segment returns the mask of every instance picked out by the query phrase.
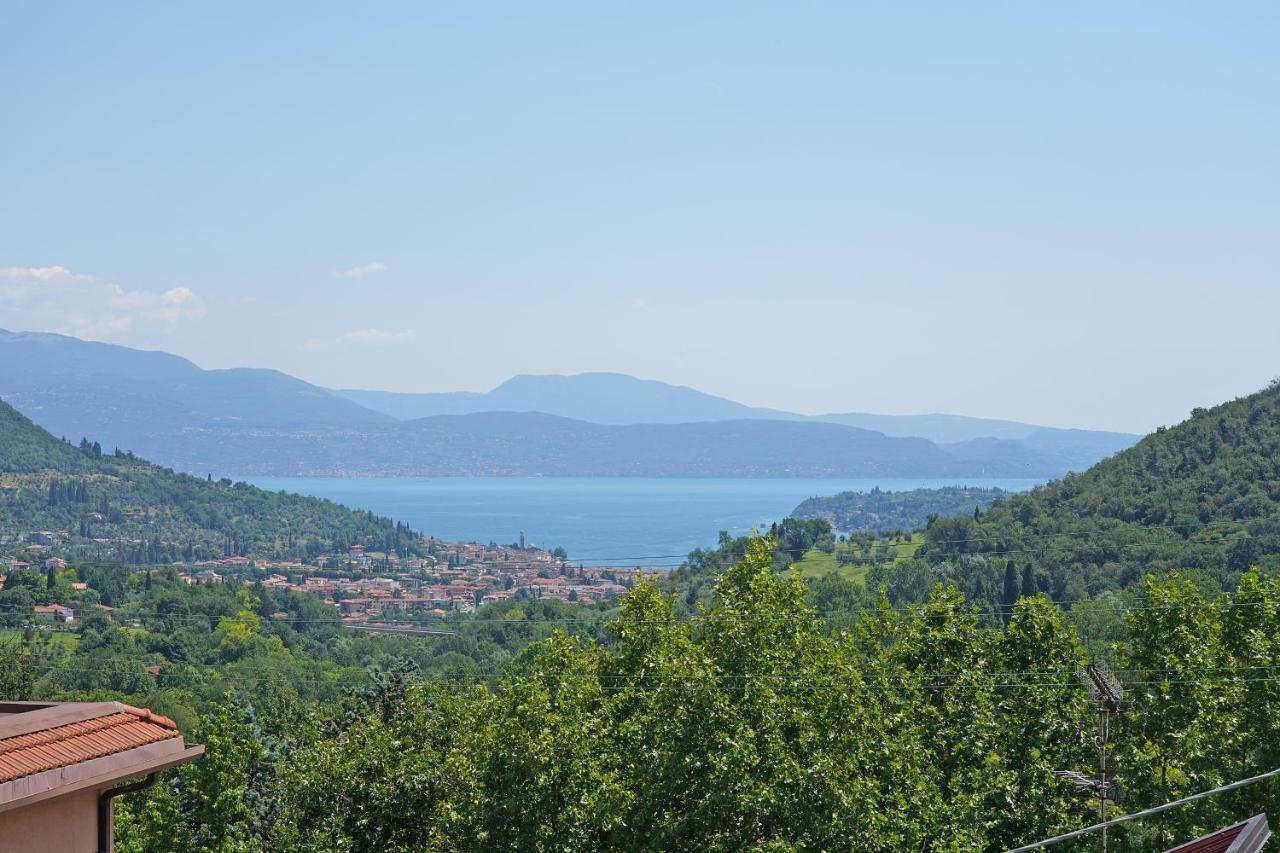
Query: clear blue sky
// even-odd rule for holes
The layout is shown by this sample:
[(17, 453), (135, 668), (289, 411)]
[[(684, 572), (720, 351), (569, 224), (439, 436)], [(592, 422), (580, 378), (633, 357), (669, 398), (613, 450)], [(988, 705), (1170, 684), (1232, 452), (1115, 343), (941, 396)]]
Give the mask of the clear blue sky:
[(752, 403), (809, 411), (949, 412), (1138, 431), (1181, 419), (1191, 409), (1260, 387), (1280, 371), (1280, 4), (754, 3), (599, 4), (9, 4), (0, 13), (0, 327), (63, 331), (183, 354), (205, 367), (272, 366), (328, 386), (419, 390), (486, 389), (515, 373), (613, 370), (685, 384)]

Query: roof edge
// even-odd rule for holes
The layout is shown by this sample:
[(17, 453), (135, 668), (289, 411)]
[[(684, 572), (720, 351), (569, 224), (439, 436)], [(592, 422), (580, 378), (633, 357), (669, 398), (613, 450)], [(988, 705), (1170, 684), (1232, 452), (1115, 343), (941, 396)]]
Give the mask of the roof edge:
[[(180, 737), (165, 740), (67, 767), (58, 768), (0, 784), (0, 815), (8, 811), (81, 791), (109, 788), (124, 780), (168, 769), (202, 757), (206, 748), (202, 745), (185, 746)], [(170, 747), (176, 743), (177, 751)]]
[(179, 726), (171, 719), (155, 713), (149, 709), (141, 708), (121, 703), (116, 703), (120, 705), (122, 711), (135, 715), (146, 721), (177, 731)]
[[(1218, 839), (1227, 843), (1227, 847), (1215, 846), (1211, 849), (1219, 849), (1227, 853), (1254, 853), (1261, 850), (1271, 835), (1265, 812), (1228, 826), (1215, 830), (1200, 837), (1168, 849), (1165, 853), (1175, 853), (1179, 851), (1199, 849), (1206, 843)], [(1228, 834), (1235, 832), (1234, 837)]]

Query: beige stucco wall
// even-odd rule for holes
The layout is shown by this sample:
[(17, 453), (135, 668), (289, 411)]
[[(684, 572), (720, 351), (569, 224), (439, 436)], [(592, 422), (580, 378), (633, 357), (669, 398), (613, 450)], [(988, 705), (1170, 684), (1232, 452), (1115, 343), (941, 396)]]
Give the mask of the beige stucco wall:
[(97, 846), (97, 790), (90, 790), (44, 801), (24, 808), (14, 809), (0, 814), (0, 853), (95, 853)]

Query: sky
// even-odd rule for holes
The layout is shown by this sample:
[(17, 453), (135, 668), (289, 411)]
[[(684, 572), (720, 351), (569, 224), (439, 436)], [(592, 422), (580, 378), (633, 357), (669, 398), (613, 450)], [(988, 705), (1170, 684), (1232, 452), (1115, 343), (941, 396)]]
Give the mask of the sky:
[(1280, 5), (1273, 3), (967, 3), (309, 4), (5, 4), (0, 14), (0, 328), (51, 331), (178, 353), (205, 367), (271, 366), (324, 386), (414, 391), (486, 390), (517, 373), (625, 372), (792, 411), (945, 412), (1141, 432), (1264, 385), (1280, 372)]

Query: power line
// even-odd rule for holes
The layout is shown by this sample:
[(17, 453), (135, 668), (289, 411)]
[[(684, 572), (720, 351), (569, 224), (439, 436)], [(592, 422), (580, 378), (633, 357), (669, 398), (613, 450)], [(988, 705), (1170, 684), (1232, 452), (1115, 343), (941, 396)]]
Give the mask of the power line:
[[(389, 616), (361, 617), (362, 625), (343, 618), (277, 617), (254, 614), (242, 616), (237, 614), (161, 613), (153, 611), (133, 611), (123, 606), (112, 612), (113, 620), (147, 620), (187, 622), (259, 622), (263, 624), (316, 625), (369, 628), (399, 625), (459, 629), (469, 624), (492, 625), (579, 625), (609, 628), (612, 623), (627, 625), (784, 622), (799, 620), (823, 620), (819, 613), (790, 614), (775, 616), (704, 614), (668, 619), (629, 620), (616, 615), (616, 609), (591, 618), (575, 617), (552, 617), (543, 619), (459, 616), (448, 622), (449, 617), (434, 617), (437, 621)], [(1113, 606), (1090, 608), (1104, 612), (1122, 613), (1203, 609), (1273, 607), (1280, 609), (1279, 601), (1257, 601), (1206, 600), (1162, 605), (1127, 604), (1123, 602)], [(926, 601), (918, 604), (860, 611), (871, 616), (883, 612), (905, 615), (919, 614), (939, 603)], [(968, 615), (982, 615), (990, 609), (991, 603), (966, 600), (957, 604), (946, 603), (942, 606), (960, 608)], [(1097, 604), (1101, 599), (1061, 600), (1039, 599), (1058, 608)], [(0, 609), (24, 613), (32, 609), (28, 605), (3, 603)], [(396, 609), (398, 599), (390, 598), (379, 601), (382, 606)], [(89, 611), (92, 605), (78, 607), (83, 611)], [(549, 599), (530, 599), (530, 604)], [(1228, 599), (1233, 593), (1222, 593)]]
[[(1020, 683), (1000, 684), (897, 684), (885, 685), (863, 682), (837, 682), (819, 679), (797, 679), (779, 683), (759, 685), (752, 682), (725, 683), (711, 678), (666, 679), (655, 677), (627, 679), (557, 674), (473, 674), (464, 676), (426, 674), (414, 678), (422, 684), (457, 687), (492, 686), (518, 686), (531, 683), (566, 684), (636, 685), (641, 689), (666, 690), (716, 685), (724, 689), (748, 689), (762, 686), (775, 693), (855, 693), (867, 695), (902, 696), (914, 690), (968, 694), (997, 693), (1012, 690), (1043, 690), (1050, 688), (1070, 691), (1074, 685), (1061, 683), (1047, 684)], [(131, 673), (140, 677), (180, 681), (184, 679), (230, 683), (256, 683), (282, 679), (293, 685), (332, 686), (368, 684), (373, 675), (367, 674), (355, 678), (340, 676), (327, 677), (305, 676), (265, 669), (266, 675), (246, 675), (234, 672), (219, 672), (206, 679), (198, 673), (185, 672)], [(100, 668), (75, 668), (44, 665), (32, 670), (45, 674), (64, 672), (87, 672), (105, 676), (131, 674), (120, 671), (104, 671)], [(1251, 679), (1274, 684), (1280, 679)]]
[(1097, 831), (1105, 831), (1109, 827), (1150, 816), (1193, 802), (1280, 775), (1280, 767), (1273, 770), (1161, 805), (1099, 823), (1088, 827), (1013, 849), (1008, 853), (1024, 853)]
[[(1133, 525), (1117, 522), (1118, 526), (1104, 530), (1066, 531), (1043, 533), (1023, 533), (1011, 535), (946, 539), (927, 539), (921, 529), (903, 532), (920, 537), (918, 545), (935, 545), (964, 544), (976, 542), (1036, 539), (1047, 539), (1059, 537), (1103, 536), (1126, 532), (1163, 530), (1180, 531), (1196, 531), (1210, 527), (1214, 524), (1229, 523), (1222, 521), (1215, 521), (1200, 525), (1186, 524), (1179, 525), (1167, 524)], [(687, 558), (690, 554), (609, 557), (586, 554), (577, 556), (592, 560), (615, 560), (626, 561), (652, 559), (668, 559)], [(776, 548), (772, 550), (792, 553), (811, 550), (811, 548)], [(917, 544), (917, 540), (893, 543), (900, 546)], [(888, 544), (886, 540), (878, 540), (877, 544)], [(708, 554), (717, 552), (698, 548)]]
[[(857, 671), (840, 673), (679, 673), (638, 675), (615, 673), (591, 673), (525, 674), (503, 670), (492, 670), (464, 676), (435, 676), (423, 673), (422, 678), (495, 680), (524, 678), (563, 681), (714, 683), (776, 682), (816, 685), (849, 682), (870, 688), (888, 684), (925, 689), (1012, 689), (1075, 688), (1075, 670), (1045, 671), (903, 671), (891, 678), (878, 678), (874, 672)], [(46, 661), (33, 667), (50, 671), (104, 672), (104, 668), (119, 665), (164, 666), (177, 668), (155, 674), (164, 677), (185, 677), (193, 674), (186, 670), (211, 671), (223, 678), (234, 678), (245, 672), (267, 672), (292, 678), (306, 676), (307, 672), (295, 673), (278, 664), (254, 665), (175, 662), (150, 658), (120, 657), (106, 658), (91, 664), (82, 657), (29, 653), (21, 656)], [(1280, 665), (1265, 667), (1236, 667), (1176, 669), (1164, 670), (1183, 677), (1172, 679), (1125, 680), (1127, 686), (1201, 685), (1224, 686), (1247, 683), (1269, 683), (1280, 681), (1280, 676), (1260, 676), (1240, 678), (1222, 677), (1227, 672), (1272, 672), (1280, 670)], [(1136, 672), (1149, 676), (1162, 670), (1116, 670), (1120, 672)], [(363, 668), (358, 665), (339, 665), (340, 671)], [(1036, 679), (1055, 677), (1059, 680), (1013, 680), (1021, 676)], [(956, 683), (959, 679), (985, 679), (993, 680)], [(1217, 673), (1217, 679), (1191, 675)], [(314, 667), (303, 664), (304, 671)], [(321, 678), (325, 683), (336, 679)]]
[[(1118, 521), (1118, 526), (1103, 530), (1067, 531), (1040, 533), (1021, 533), (1009, 535), (932, 540), (925, 538), (922, 530), (907, 531), (910, 535), (922, 537), (919, 542), (913, 541), (890, 543), (883, 541), (875, 543), (889, 547), (900, 547), (906, 545), (929, 546), (963, 544), (978, 542), (999, 542), (1011, 540), (1035, 540), (1068, 537), (1111, 536), (1119, 533), (1162, 530), (1177, 531), (1197, 531), (1228, 522), (1215, 521), (1196, 526), (1192, 524), (1176, 525), (1169, 524), (1127, 525)], [(580, 561), (603, 562), (607, 561), (630, 562), (664, 560), (687, 560), (693, 553), (716, 554), (718, 550), (696, 549), (692, 552), (675, 554), (600, 556), (589, 554), (578, 555), (578, 559), (569, 559), (569, 564)], [(1017, 553), (1037, 553), (1071, 549), (1062, 546), (1055, 548), (980, 551), (975, 553), (985, 555), (997, 555)], [(773, 552), (797, 554), (806, 553), (813, 548), (790, 548), (774, 547)], [(1186, 539), (1192, 544), (1237, 540), (1220, 537), (1212, 537), (1205, 539)], [(1143, 546), (1156, 543), (1128, 543), (1134, 546)], [(593, 566), (590, 568), (609, 568), (609, 566)], [(1254, 538), (1247, 534), (1242, 539)]]
[[(878, 542), (872, 545), (892, 548), (915, 545), (916, 549), (912, 556), (925, 546), (993, 541), (997, 542), (1015, 539), (1050, 539), (1058, 537), (1107, 536), (1121, 531), (1107, 530), (1103, 531), (1086, 531), (1020, 536), (986, 537), (949, 540), (924, 540), (919, 543), (911, 542), (888, 543)], [(969, 551), (964, 555), (983, 556), (997, 556), (1039, 554), (1078, 550), (1074, 546), (1060, 545), (1052, 547), (1033, 547)], [(688, 560), (692, 555), (688, 554), (609, 557), (588, 557), (582, 559), (596, 561), (633, 562), (667, 560)], [(1226, 535), (1195, 539), (1182, 539), (1179, 543), (1192, 545), (1251, 540), (1253, 536), (1246, 533), (1242, 535)], [(1143, 541), (1145, 542), (1119, 543), (1109, 547), (1117, 548), (1157, 547), (1176, 543), (1168, 541)], [(775, 547), (770, 549), (773, 553), (798, 554), (803, 555), (815, 549)], [(1173, 529), (1170, 527), (1153, 526), (1135, 529), (1141, 530)], [(715, 555), (719, 551), (706, 551), (706, 555)], [(593, 566), (590, 568), (608, 568), (608, 566)]]

